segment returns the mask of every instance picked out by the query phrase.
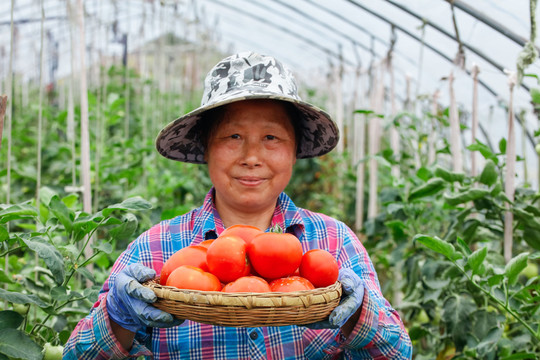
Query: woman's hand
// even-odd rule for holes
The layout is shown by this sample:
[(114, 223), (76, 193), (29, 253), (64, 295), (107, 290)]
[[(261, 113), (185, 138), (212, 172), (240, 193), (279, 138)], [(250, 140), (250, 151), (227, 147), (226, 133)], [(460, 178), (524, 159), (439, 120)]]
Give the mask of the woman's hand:
[(175, 318), (170, 314), (156, 308), (150, 304), (158, 300), (155, 294), (152, 290), (141, 285), (141, 283), (152, 279), (156, 276), (155, 271), (139, 263), (135, 263), (128, 266), (121, 271), (114, 280), (110, 289), (107, 295), (106, 303), (107, 311), (111, 320), (125, 329), (134, 333), (145, 326), (150, 327), (171, 327), (179, 325), (184, 321)]
[[(335, 328), (343, 328), (344, 332), (348, 335), (356, 323), (358, 316), (352, 316), (355, 315), (360, 315), (358, 311), (362, 305), (364, 294), (364, 284), (358, 275), (351, 269), (347, 268), (340, 269), (340, 270), (338, 279), (342, 286), (343, 294), (340, 303), (332, 312), (327, 319), (317, 322), (304, 325), (307, 327), (312, 329)], [(348, 324), (349, 318), (353, 324)]]

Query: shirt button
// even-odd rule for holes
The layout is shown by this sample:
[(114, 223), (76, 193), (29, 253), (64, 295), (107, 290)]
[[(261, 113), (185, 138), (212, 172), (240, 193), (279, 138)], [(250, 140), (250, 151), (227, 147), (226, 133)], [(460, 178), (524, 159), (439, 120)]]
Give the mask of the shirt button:
[(258, 333), (255, 331), (254, 331), (249, 334), (251, 335), (249, 335), (252, 340), (256, 340), (258, 337)]

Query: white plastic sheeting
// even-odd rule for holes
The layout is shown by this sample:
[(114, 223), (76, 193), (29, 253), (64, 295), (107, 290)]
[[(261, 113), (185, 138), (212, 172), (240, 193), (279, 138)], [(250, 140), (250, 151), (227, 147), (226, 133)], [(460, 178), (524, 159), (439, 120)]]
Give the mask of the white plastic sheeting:
[[(366, 72), (371, 64), (379, 64), (393, 45), (393, 61), (397, 100), (403, 102), (406, 96), (407, 78), (411, 79), (412, 96), (431, 96), (438, 90), (440, 94), (438, 99), (442, 106), (449, 106), (448, 75), (453, 72), (456, 99), (462, 108), (471, 110), (472, 102), (472, 67), (478, 64), (480, 84), (478, 98), (479, 121), (485, 133), (479, 133), (479, 140), (495, 145), (506, 135), (507, 123), (506, 106), (509, 95), (508, 80), (504, 70), (516, 71), (516, 58), (522, 49), (522, 42), (530, 39), (530, 24), (529, 1), (478, 0), (474, 1), (456, 0), (452, 11), (451, 0), (297, 0), (293, 1), (279, 0), (85, 0), (88, 63), (97, 62), (100, 56), (122, 56), (127, 38), (129, 52), (166, 33), (173, 33), (194, 43), (206, 42), (228, 53), (250, 49), (274, 55), (294, 69), (301, 81), (314, 87), (325, 86), (332, 67), (344, 65), (343, 88), (345, 99), (353, 94), (354, 73), (359, 66)], [(14, 1), (15, 45), (13, 51), (13, 70), (27, 80), (39, 79), (41, 7), (43, 1), (45, 38), (45, 82), (70, 72), (70, 24), (67, 9), (67, 0), (1, 0), (0, 5), (0, 92), (5, 92), (10, 50), (11, 5)], [(518, 155), (522, 155), (522, 142), (524, 138), (532, 183), (536, 183), (537, 159), (534, 146), (538, 139), (533, 133), (539, 129), (538, 117), (532, 113), (529, 90), (540, 86), (534, 77), (525, 77), (522, 85), (516, 88), (514, 102), (516, 114), (520, 115), (526, 130), (525, 138), (520, 126), (516, 127)], [(464, 56), (463, 69), (453, 63), (461, 49)], [(540, 75), (538, 60), (524, 72)], [(471, 7), (476, 16), (464, 11), (459, 4)], [(470, 143), (470, 135), (464, 132), (464, 143)], [(515, 170), (522, 176), (522, 166)]]

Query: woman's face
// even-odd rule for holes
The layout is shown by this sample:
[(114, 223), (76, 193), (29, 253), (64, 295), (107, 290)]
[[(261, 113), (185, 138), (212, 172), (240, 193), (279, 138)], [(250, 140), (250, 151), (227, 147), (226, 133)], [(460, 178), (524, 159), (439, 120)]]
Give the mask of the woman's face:
[(273, 100), (246, 100), (227, 105), (223, 115), (210, 135), (205, 156), (208, 164), (209, 174), (216, 191), (216, 205), (219, 211), (234, 211), (255, 213), (267, 211), (274, 208), (277, 198), (289, 182), (296, 159), (296, 146), (294, 129), (285, 107), (281, 102)]

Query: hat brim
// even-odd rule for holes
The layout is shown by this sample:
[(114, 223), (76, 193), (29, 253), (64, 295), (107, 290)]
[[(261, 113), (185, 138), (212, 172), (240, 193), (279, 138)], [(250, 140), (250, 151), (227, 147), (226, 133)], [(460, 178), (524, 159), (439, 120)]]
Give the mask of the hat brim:
[(208, 110), (236, 102), (251, 99), (270, 99), (283, 101), (291, 103), (298, 109), (300, 123), (299, 128), (301, 133), (296, 156), (299, 159), (316, 157), (321, 156), (331, 151), (337, 144), (339, 140), (339, 131), (331, 117), (323, 110), (313, 105), (294, 98), (272, 93), (265, 93), (259, 88), (259, 92), (246, 95), (245, 91), (239, 92), (238, 97), (230, 93), (222, 100), (217, 99), (213, 103), (202, 106), (178, 118), (170, 123), (161, 130), (156, 139), (156, 148), (161, 155), (169, 159), (189, 163), (202, 164), (206, 163), (204, 156), (205, 151), (200, 134), (201, 129), (198, 125), (202, 115)]

